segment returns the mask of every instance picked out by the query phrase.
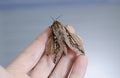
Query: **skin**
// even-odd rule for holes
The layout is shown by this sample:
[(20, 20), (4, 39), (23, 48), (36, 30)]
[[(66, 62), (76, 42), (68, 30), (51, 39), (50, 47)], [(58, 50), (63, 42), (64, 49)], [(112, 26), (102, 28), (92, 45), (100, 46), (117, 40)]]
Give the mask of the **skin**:
[[(26, 48), (18, 55), (16, 59), (12, 62), (5, 68), (4, 69), (1, 65), (0, 68), (0, 77), (3, 78), (49, 78), (68, 78), (66, 77), (73, 78), (84, 78), (85, 73), (87, 66), (88, 60), (86, 55), (82, 55), (76, 56), (74, 52), (72, 50), (68, 49), (68, 54), (66, 56), (62, 56), (62, 57), (57, 65), (56, 65), (51, 61), (53, 60), (48, 59), (48, 56), (44, 55), (45, 46), (46, 42), (47, 41), (50, 34), (50, 28), (47, 28), (46, 30), (39, 34), (37, 38)], [(67, 25), (67, 29), (72, 33), (74, 33), (74, 29), (72, 27), (68, 26)], [(81, 44), (83, 44), (82, 40), (81, 39)]]

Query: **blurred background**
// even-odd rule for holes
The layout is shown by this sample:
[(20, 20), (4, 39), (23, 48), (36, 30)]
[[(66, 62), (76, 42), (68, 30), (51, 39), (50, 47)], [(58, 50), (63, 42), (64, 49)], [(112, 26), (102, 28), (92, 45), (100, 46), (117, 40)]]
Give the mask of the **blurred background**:
[(86, 78), (119, 78), (120, 76), (120, 50), (119, 52), (120, 46), (120, 0), (33, 0), (0, 0), (0, 65), (4, 66), (4, 67), (8, 65), (24, 48), (28, 46), (37, 35), (45, 29), (52, 24), (53, 20), (52, 21), (51, 16), (54, 18), (58, 17), (59, 15), (63, 15), (59, 19), (60, 22), (65, 25), (69, 24), (75, 28), (77, 34), (81, 36), (84, 40), (84, 47), (89, 60), (87, 71), (85, 77)]

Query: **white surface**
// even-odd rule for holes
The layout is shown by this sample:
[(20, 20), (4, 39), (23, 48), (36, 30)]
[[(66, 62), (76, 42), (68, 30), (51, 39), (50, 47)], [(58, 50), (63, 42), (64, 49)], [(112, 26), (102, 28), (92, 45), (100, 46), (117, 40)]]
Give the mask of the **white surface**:
[(67, 25), (66, 24), (72, 25), (75, 29), (77, 34), (79, 34), (84, 40), (84, 45), (89, 61), (87, 72), (85, 78), (119, 78), (120, 76), (119, 71), (120, 73), (120, 61), (119, 63), (120, 55), (120, 50), (119, 52), (120, 44), (120, 6), (118, 5), (104, 5), (100, 4), (96, 5), (97, 4), (93, 5), (86, 5), (78, 6), (80, 5), (68, 6), (63, 5), (65, 6), (48, 7), (50, 6), (44, 7), (40, 7), (42, 6), (36, 7), (26, 8), (25, 6), (22, 8), (10, 8), (3, 10), (2, 8), (0, 11), (0, 64), (4, 66), (5, 66), (16, 57), (19, 53), (21, 51), (41, 32), (50, 25), (52, 24), (52, 20), (50, 16), (56, 17), (60, 15), (64, 15), (59, 19), (63, 24)]

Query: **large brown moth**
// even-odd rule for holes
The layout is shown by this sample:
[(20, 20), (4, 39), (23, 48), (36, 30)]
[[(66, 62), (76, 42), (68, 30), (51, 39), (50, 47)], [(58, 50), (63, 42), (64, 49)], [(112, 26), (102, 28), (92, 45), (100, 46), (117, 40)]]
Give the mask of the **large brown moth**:
[(82, 44), (79, 42), (81, 42), (79, 37), (73, 33), (70, 33), (65, 26), (64, 26), (58, 21), (56, 19), (50, 27), (51, 29), (51, 33), (49, 38), (46, 44), (46, 48), (45, 51), (48, 56), (50, 56), (50, 57), (55, 64), (57, 63), (63, 54), (66, 55), (67, 53), (67, 48), (69, 48), (75, 52), (75, 53), (80, 54), (85, 54), (83, 48)]

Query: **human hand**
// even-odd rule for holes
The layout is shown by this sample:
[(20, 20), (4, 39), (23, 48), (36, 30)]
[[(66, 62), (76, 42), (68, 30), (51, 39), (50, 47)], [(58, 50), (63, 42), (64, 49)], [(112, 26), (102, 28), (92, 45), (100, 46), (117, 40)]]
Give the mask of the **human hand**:
[[(1, 65), (0, 68), (0, 78), (83, 78), (86, 70), (87, 64), (87, 56), (83, 55), (76, 56), (74, 52), (72, 50), (68, 50), (68, 54), (66, 56), (62, 56), (62, 57), (57, 65), (56, 65), (51, 61), (53, 60), (48, 59), (48, 55), (47, 57), (44, 53), (46, 41), (47, 41), (49, 36), (50, 30), (49, 28), (43, 32), (22, 52), (21, 53), (14, 61), (5, 68), (4, 69)], [(74, 31), (71, 27), (67, 26), (68, 30), (72, 33), (74, 33)]]

